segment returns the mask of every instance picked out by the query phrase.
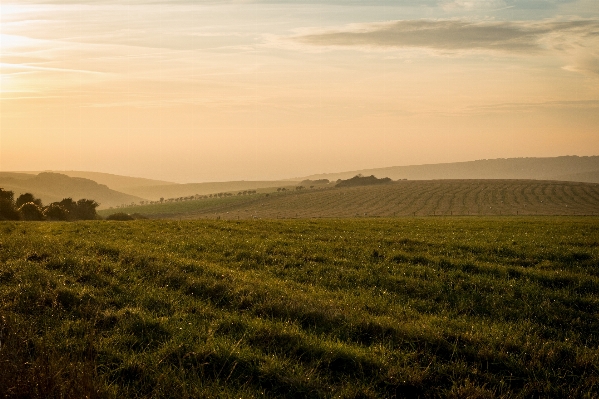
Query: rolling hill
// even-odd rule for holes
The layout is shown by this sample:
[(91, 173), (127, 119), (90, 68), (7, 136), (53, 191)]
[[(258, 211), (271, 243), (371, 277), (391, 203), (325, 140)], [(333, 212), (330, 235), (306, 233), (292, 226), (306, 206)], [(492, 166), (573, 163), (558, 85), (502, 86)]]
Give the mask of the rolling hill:
[(72, 177), (57, 173), (44, 172), (37, 175), (21, 173), (17, 174), (5, 173), (0, 174), (0, 187), (15, 192), (15, 197), (23, 193), (29, 192), (42, 200), (45, 204), (61, 200), (64, 198), (70, 197), (76, 200), (82, 198), (93, 199), (100, 203), (99, 209), (107, 208), (127, 203), (138, 202), (144, 199), (139, 197), (126, 194), (108, 188), (107, 186), (86, 178)]
[[(81, 178), (92, 180), (113, 190), (136, 197), (140, 200), (144, 199), (157, 201), (161, 198), (174, 198), (192, 196), (197, 194), (204, 195), (227, 192), (294, 186), (298, 183), (292, 180), (272, 181), (240, 181), (218, 182), (188, 183), (183, 184), (165, 181), (96, 172), (78, 171), (57, 171), (55, 172), (0, 172), (0, 183), (6, 179), (20, 179), (27, 180), (40, 173), (56, 173), (74, 178)], [(122, 202), (129, 203), (134, 200)]]
[(526, 179), (576, 181), (599, 183), (599, 156), (580, 157), (576, 156), (562, 156), (547, 158), (520, 158), (490, 159), (462, 162), (389, 167), (333, 173), (318, 174), (299, 178), (295, 180), (312, 179), (328, 179), (332, 181), (339, 179), (347, 179), (359, 174), (366, 176), (373, 175), (377, 177), (389, 177), (394, 180), (403, 179), (418, 180), (441, 179)]
[(230, 192), (273, 188), (295, 186), (297, 182), (293, 181), (232, 181), (228, 182), (212, 182), (200, 183), (178, 184), (134, 187), (124, 188), (120, 190), (128, 194), (150, 199), (155, 201), (161, 198), (173, 198), (191, 196), (198, 194), (203, 195), (213, 194), (223, 192)]
[[(570, 182), (525, 180), (437, 180), (411, 181), (407, 180), (383, 185), (340, 188), (309, 189), (283, 193), (260, 194), (252, 196), (237, 196), (225, 198), (216, 198), (125, 208), (127, 213), (139, 213), (155, 218), (199, 219), (204, 218), (243, 219), (257, 218), (274, 219), (278, 218), (365, 217), (419, 216), (438, 215), (594, 215), (599, 214), (599, 184)], [(106, 216), (115, 210), (105, 210), (101, 214)]]
[(82, 171), (53, 171), (50, 170), (46, 171), (16, 172), (0, 172), (0, 179), (6, 174), (6, 177), (19, 176), (26, 176), (37, 175), (41, 173), (56, 173), (76, 178), (82, 178), (92, 180), (99, 184), (105, 185), (111, 189), (124, 192), (129, 188), (133, 188), (151, 186), (177, 185), (177, 183), (159, 180), (135, 177), (98, 172)]

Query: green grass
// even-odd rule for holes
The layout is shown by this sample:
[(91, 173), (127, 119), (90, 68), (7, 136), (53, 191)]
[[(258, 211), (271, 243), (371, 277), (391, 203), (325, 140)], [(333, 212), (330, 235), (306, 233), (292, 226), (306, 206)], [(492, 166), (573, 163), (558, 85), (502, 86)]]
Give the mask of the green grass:
[(595, 397), (599, 396), (599, 217), (502, 218), (431, 218), (217, 221), (157, 221), (49, 223), (0, 223), (0, 392), (6, 397), (128, 397), (135, 398), (236, 397), (340, 397), (344, 398), (435, 397)]

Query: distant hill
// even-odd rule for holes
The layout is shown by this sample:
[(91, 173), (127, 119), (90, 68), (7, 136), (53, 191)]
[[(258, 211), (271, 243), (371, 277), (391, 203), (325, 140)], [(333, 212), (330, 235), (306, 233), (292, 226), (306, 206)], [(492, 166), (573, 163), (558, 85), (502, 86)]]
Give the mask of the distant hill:
[(575, 181), (599, 183), (599, 156), (580, 157), (576, 156), (563, 156), (548, 158), (521, 158), (489, 159), (464, 162), (401, 166), (332, 173), (318, 174), (300, 178), (296, 180), (315, 179), (328, 179), (332, 181), (339, 179), (347, 179), (359, 174), (366, 175), (374, 175), (378, 177), (388, 177), (394, 180), (402, 179), (419, 180), (444, 179), (525, 179), (548, 180)]
[(4, 172), (0, 174), (0, 186), (6, 190), (14, 191), (15, 197), (23, 193), (29, 192), (41, 199), (45, 204), (61, 200), (64, 198), (70, 197), (76, 200), (83, 198), (96, 200), (100, 205), (99, 209), (140, 201), (145, 199), (139, 197), (126, 194), (110, 189), (105, 185), (96, 182), (89, 179), (76, 177), (70, 177), (64, 174), (45, 172), (35, 175)]
[(230, 192), (280, 187), (293, 186), (298, 183), (294, 181), (232, 181), (228, 182), (218, 182), (200, 183), (178, 184), (137, 187), (130, 187), (126, 189), (122, 189), (123, 192), (152, 200), (157, 200), (161, 198), (173, 198), (190, 196), (198, 194), (205, 195), (223, 192)]
[(560, 175), (556, 176), (554, 180), (568, 181), (587, 182), (595, 183), (599, 182), (599, 170), (595, 170), (595, 171), (575, 173), (569, 174)]
[(0, 181), (24, 180), (27, 180), (33, 178), (38, 173), (30, 172), (0, 172)]
[[(165, 181), (142, 178), (132, 177), (99, 172), (79, 171), (46, 171), (42, 172), (23, 172), (15, 173), (21, 175), (26, 173), (31, 174), (47, 173), (47, 172), (60, 174), (76, 178), (83, 178), (95, 181), (100, 184), (105, 185), (111, 189), (124, 192), (130, 188), (149, 186), (166, 185), (175, 185), (176, 183)], [(1, 177), (3, 173), (1, 171), (0, 176)], [(3, 172), (9, 174), (12, 172)]]

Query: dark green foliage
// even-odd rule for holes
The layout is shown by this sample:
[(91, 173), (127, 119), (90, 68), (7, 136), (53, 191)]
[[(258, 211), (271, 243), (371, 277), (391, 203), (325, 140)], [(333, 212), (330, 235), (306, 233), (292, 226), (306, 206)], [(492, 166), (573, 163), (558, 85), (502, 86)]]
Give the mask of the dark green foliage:
[(33, 203), (39, 207), (43, 207), (42, 202), (40, 199), (36, 199), (31, 193), (24, 193), (26, 194), (21, 194), (17, 199), (15, 203), (16, 208), (20, 208), (23, 205), (27, 203)]
[(0, 220), (19, 220), (19, 214), (13, 203), (5, 199), (0, 199)]
[(597, 397), (599, 393), (599, 224), (597, 218), (409, 218), (345, 220), (199, 221), (190, 222), (136, 221), (120, 224), (102, 222), (60, 223), (4, 223), (0, 228), (0, 382), (3, 397), (122, 398), (270, 397), (327, 398), (456, 397)]
[(60, 205), (61, 206), (67, 210), (70, 214), (75, 212), (77, 206), (77, 202), (73, 200), (73, 199), (69, 197), (70, 198), (65, 198), (56, 204)]
[(33, 202), (29, 202), (22, 205), (18, 210), (19, 215), (21, 220), (30, 221), (40, 221), (44, 219), (43, 211), (40, 206)]
[(19, 214), (14, 204), (14, 193), (11, 191), (7, 191), (0, 188), (0, 220), (19, 220)]
[(106, 217), (106, 220), (119, 221), (129, 221), (134, 220), (136, 219), (132, 216), (126, 213), (122, 212), (117, 212)]
[(52, 203), (44, 209), (43, 213), (45, 218), (48, 220), (59, 221), (64, 221), (69, 220), (69, 211), (63, 206), (57, 203)]
[(5, 200), (11, 203), (15, 202), (14, 201), (14, 192), (12, 191), (8, 191), (1, 188), (0, 189), (0, 200)]
[(342, 187), (365, 186), (370, 185), (385, 184), (393, 182), (389, 177), (381, 178), (377, 178), (373, 175), (365, 177), (361, 175), (357, 175), (347, 180), (338, 180), (335, 187)]
[(96, 208), (100, 205), (96, 201), (89, 199), (81, 199), (77, 201), (74, 214), (75, 218), (79, 220), (93, 220), (97, 219)]
[(62, 210), (57, 208), (51, 212), (56, 216), (52, 216), (53, 219), (64, 220), (66, 214), (66, 220), (94, 220), (98, 218), (96, 211), (96, 209), (99, 205), (95, 200), (82, 199), (75, 201), (71, 198), (65, 198), (59, 202), (51, 204), (62, 208)]

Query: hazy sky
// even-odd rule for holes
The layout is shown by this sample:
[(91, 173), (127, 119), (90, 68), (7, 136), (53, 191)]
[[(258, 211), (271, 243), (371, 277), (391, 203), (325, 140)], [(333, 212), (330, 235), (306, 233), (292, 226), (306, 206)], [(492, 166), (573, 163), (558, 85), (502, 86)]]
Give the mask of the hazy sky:
[(185, 182), (228, 180), (273, 179), (363, 168), (521, 156), (599, 155), (599, 1), (593, 0), (463, 0), (327, 1), (79, 0), (0, 1), (0, 170), (88, 170)]

